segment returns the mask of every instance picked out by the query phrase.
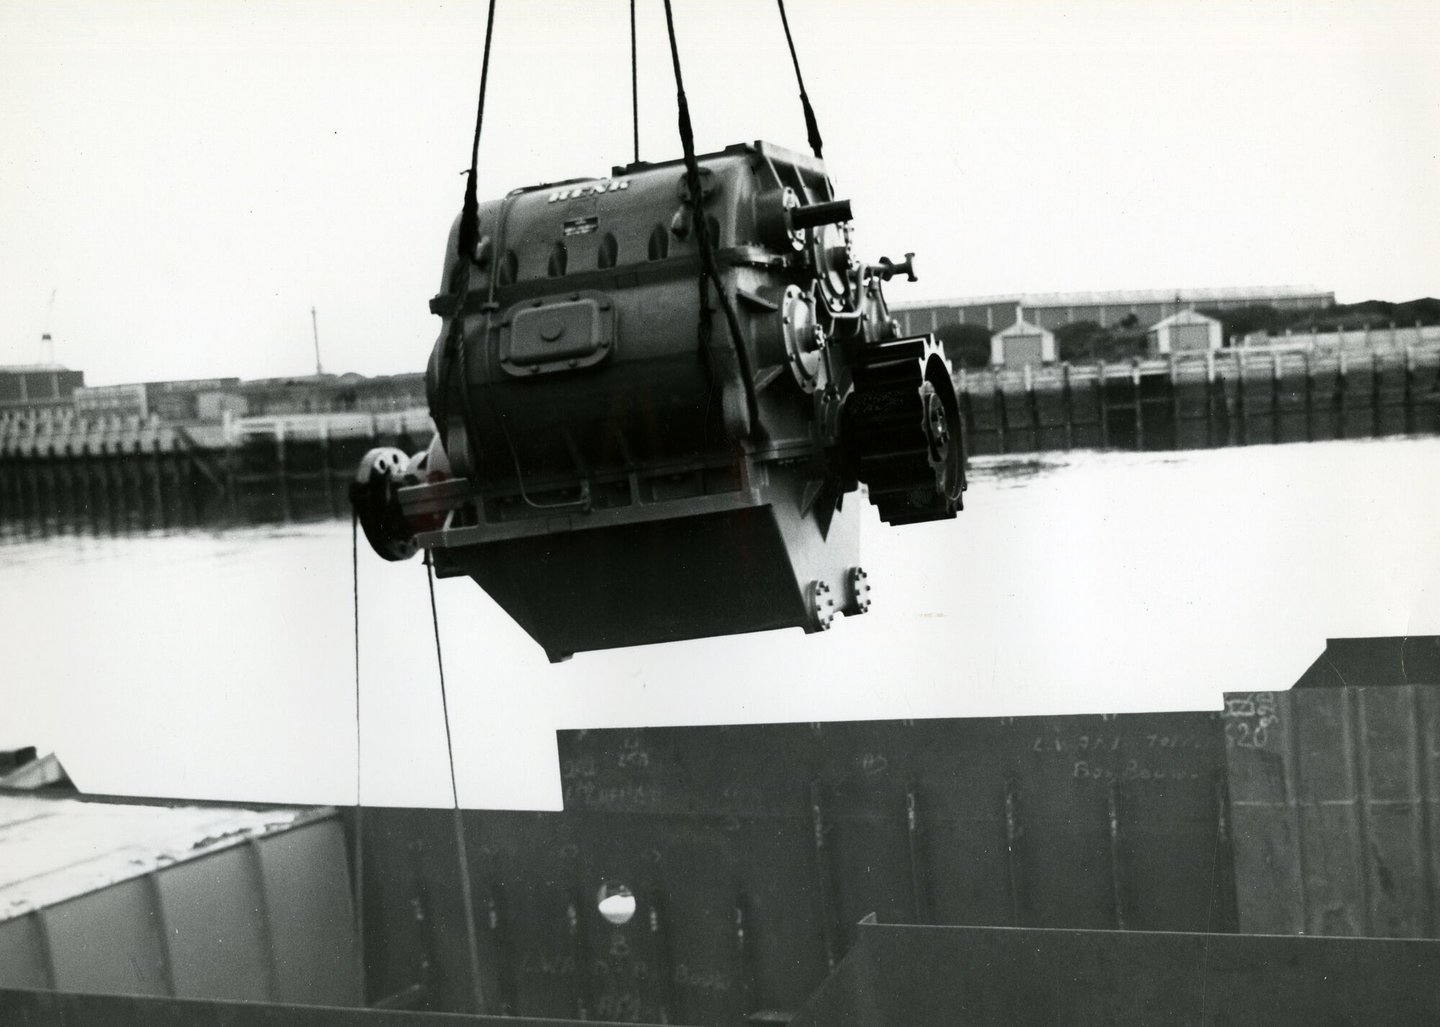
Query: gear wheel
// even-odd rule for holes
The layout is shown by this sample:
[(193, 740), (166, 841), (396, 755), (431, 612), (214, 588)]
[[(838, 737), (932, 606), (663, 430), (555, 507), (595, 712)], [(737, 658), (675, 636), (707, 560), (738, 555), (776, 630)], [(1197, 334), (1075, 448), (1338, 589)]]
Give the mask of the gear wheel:
[(875, 342), (859, 348), (853, 372), (854, 390), (847, 400), (842, 417), (842, 434), (852, 476), (867, 485), (870, 499), (886, 524), (897, 525), (952, 518), (962, 506), (961, 497), (966, 486), (963, 432), (950, 364), (933, 335)]

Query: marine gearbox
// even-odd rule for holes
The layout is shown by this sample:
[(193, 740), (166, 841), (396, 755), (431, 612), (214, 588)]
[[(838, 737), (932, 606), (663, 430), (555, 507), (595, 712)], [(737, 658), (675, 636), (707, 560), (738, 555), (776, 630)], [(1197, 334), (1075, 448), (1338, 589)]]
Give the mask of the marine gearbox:
[(913, 260), (864, 265), (852, 253), (850, 203), (837, 198), (822, 161), (758, 141), (699, 157), (695, 177), (678, 161), (617, 166), (609, 176), (522, 188), (480, 206), (474, 252), (457, 253), (460, 221), (451, 230), (441, 288), (430, 307), (443, 321), (427, 370), (427, 397), (437, 436), (425, 453), (373, 450), (359, 468), (351, 495), (373, 548), (393, 560), (426, 548), (438, 576), (470, 575), (556, 660), (581, 651), (793, 626), (824, 631), (837, 613), (858, 614), (869, 608), (869, 583), (858, 563), (858, 508), (844, 499), (863, 483), (882, 520), (893, 525), (952, 518), (960, 507), (966, 476), (961, 421), (950, 364), (932, 336), (900, 337), (886, 307), (881, 283), (900, 273), (914, 280)]

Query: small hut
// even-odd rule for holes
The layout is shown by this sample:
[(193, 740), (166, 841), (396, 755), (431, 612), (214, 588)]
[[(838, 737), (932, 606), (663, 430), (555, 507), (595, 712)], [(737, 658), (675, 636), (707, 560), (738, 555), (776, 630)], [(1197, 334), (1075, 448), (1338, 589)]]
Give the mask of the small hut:
[(1027, 366), (1054, 362), (1056, 358), (1056, 345), (1053, 333), (1027, 321), (1021, 316), (1021, 310), (1017, 306), (1015, 322), (1008, 327), (994, 334), (991, 339), (991, 365), (997, 367), (1019, 368)]
[(1223, 343), (1223, 326), (1219, 321), (1187, 308), (1167, 317), (1153, 325), (1148, 332), (1148, 355), (1152, 357), (1165, 356), (1175, 353), (1202, 353), (1220, 349)]

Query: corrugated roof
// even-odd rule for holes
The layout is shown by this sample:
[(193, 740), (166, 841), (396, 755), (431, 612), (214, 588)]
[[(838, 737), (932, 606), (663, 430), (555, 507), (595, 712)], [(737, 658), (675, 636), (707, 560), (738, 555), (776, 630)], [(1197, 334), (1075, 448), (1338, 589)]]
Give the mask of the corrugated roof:
[(1275, 286), (1271, 287), (1235, 287), (1094, 291), (1063, 293), (1014, 293), (902, 302), (889, 305), (895, 310), (925, 309), (941, 306), (960, 307), (1003, 303), (1020, 304), (1028, 308), (1099, 305), (1118, 305), (1188, 302), (1197, 303), (1254, 299), (1317, 297), (1334, 298), (1333, 291), (1304, 286)]

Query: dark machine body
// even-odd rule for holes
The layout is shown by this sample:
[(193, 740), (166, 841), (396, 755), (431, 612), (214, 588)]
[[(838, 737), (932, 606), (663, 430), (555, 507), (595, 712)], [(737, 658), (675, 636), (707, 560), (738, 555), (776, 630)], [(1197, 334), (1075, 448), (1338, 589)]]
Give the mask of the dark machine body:
[[(822, 161), (758, 142), (699, 157), (695, 180), (681, 161), (616, 167), (610, 177), (525, 188), (480, 206), (474, 253), (458, 254), (459, 221), (451, 234), (441, 290), (430, 306), (445, 321), (426, 374), (436, 439), (427, 452), (410, 457), (393, 450), (368, 454), (351, 492), (368, 537), (380, 554), (396, 560), (425, 547), (439, 576), (470, 575), (557, 660), (578, 651), (793, 626), (823, 631), (837, 613), (860, 614), (869, 606), (869, 586), (858, 560), (858, 508), (844, 499), (863, 482), (885, 522), (899, 524), (954, 517), (964, 485), (964, 455), (951, 369), (932, 337), (898, 338), (880, 284), (912, 264), (862, 265), (850, 252), (849, 202), (836, 199)], [(701, 282), (709, 266), (715, 289)]]

